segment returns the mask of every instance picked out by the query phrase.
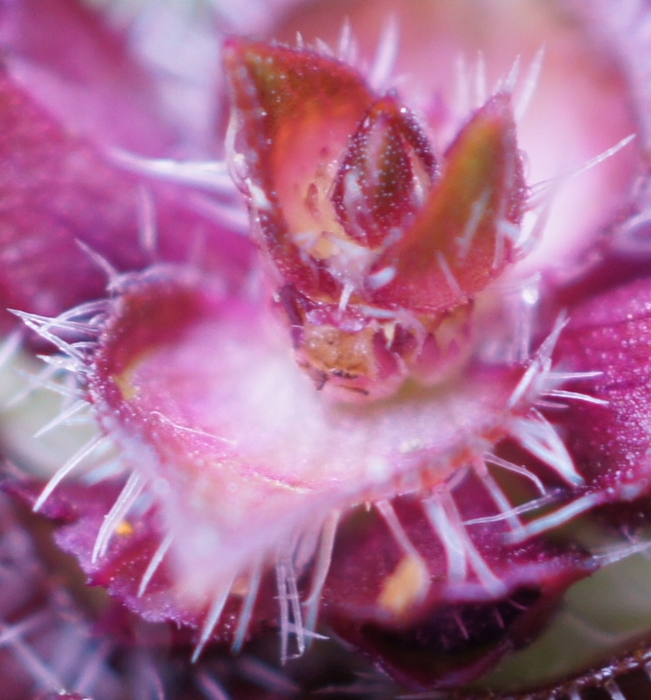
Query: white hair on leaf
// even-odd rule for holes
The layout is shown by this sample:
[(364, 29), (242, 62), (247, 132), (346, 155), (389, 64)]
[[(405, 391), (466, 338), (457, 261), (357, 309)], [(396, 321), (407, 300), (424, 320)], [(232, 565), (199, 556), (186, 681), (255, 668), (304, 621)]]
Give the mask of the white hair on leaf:
[(35, 502), (33, 508), (33, 512), (38, 512), (60, 482), (87, 458), (94, 452), (100, 453), (106, 449), (112, 442), (111, 437), (99, 434), (92, 438), (68, 459), (50, 479)]
[(171, 533), (167, 533), (157, 548), (149, 562), (144, 572), (140, 581), (137, 593), (137, 597), (142, 597), (146, 591), (154, 575), (162, 563), (168, 551), (173, 543), (173, 537)]
[(209, 641), (219, 623), (224, 607), (228, 599), (233, 581), (233, 577), (230, 577), (222, 587), (217, 590), (209, 607), (201, 629), (199, 639), (196, 645), (191, 658), (192, 664), (197, 662), (204, 648)]
[(248, 582), (248, 589), (242, 603), (237, 625), (234, 632), (231, 650), (235, 653), (239, 653), (243, 645), (247, 631), (253, 615), (255, 603), (257, 599), (263, 572), (263, 565), (261, 561), (253, 566)]
[(106, 515), (98, 533), (91, 557), (91, 562), (94, 563), (105, 554), (111, 539), (111, 538), (125, 518), (129, 510), (135, 503), (141, 494), (145, 485), (145, 481), (141, 474), (137, 472), (132, 472), (129, 477), (118, 498), (107, 515)]

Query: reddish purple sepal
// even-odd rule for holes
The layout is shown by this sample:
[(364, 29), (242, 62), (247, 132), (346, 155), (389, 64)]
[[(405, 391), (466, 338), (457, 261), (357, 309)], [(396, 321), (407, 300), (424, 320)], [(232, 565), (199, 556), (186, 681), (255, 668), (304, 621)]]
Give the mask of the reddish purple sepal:
[[(435, 532), (427, 515), (427, 501), (404, 496), (392, 502), (402, 527), (427, 566), (430, 578), (426, 594), (408, 599), (416, 574), (406, 566), (405, 555), (383, 521), (374, 513), (357, 512), (344, 528), (333, 555), (333, 562), (324, 597), (324, 617), (337, 634), (360, 649), (374, 663), (410, 689), (421, 690), (465, 684), (484, 674), (507, 652), (528, 644), (547, 623), (568, 587), (593, 572), (596, 565), (584, 550), (538, 537), (523, 544), (508, 544), (509, 526), (505, 520), (466, 525), (471, 544), (475, 550), (477, 566), (469, 561), (464, 576), (455, 578), (447, 558), (454, 543), (443, 544), (443, 531)], [(495, 504), (477, 477), (469, 475), (453, 493), (463, 522), (498, 515)]]

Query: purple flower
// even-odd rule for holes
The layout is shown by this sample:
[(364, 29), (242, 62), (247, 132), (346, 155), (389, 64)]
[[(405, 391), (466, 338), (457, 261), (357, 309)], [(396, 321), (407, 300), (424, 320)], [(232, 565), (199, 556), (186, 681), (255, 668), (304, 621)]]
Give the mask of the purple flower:
[[(68, 693), (68, 697), (250, 697), (256, 684), (273, 698), (327, 689), (343, 695), (366, 660), (383, 672), (364, 693), (427, 692), (469, 684), (544, 631), (568, 588), (614, 560), (643, 548), (637, 537), (648, 518), (648, 257), (645, 30), (651, 20), (644, 2), (520, 4), (402, 4), (382, 9), (383, 31), (368, 30), (378, 4), (351, 3), (349, 24), (327, 6), (292, 3), (242, 7), (239, 14), (215, 4), (182, 24), (155, 6), (135, 14), (124, 34), (111, 27), (108, 17), (71, 0), (23, 1), (0, 5), (4, 65), (0, 77), (0, 285), (6, 341), (4, 356), (40, 354), (45, 366), (34, 384), (64, 395), (40, 431), (69, 435), (82, 415), (92, 428), (65, 456), (43, 454), (20, 435), (21, 421), (6, 430), (7, 492), (57, 524), (54, 540), (113, 601), (83, 608), (84, 593), (57, 577), (70, 569), (60, 552), (42, 569), (36, 519), (8, 515), (6, 533), (27, 539), (5, 587), (13, 593), (18, 578), (46, 585), (3, 613), (14, 659), (7, 662), (15, 694)], [(579, 515), (591, 513), (589, 524), (627, 534), (616, 547), (587, 541), (584, 528), (564, 527)], [(60, 663), (51, 645), (66, 644), (82, 669)], [(38, 618), (24, 652), (22, 626)], [(306, 36), (277, 44), (298, 27)], [(380, 35), (374, 60), (366, 40)], [(329, 44), (311, 39), (312, 25)]]

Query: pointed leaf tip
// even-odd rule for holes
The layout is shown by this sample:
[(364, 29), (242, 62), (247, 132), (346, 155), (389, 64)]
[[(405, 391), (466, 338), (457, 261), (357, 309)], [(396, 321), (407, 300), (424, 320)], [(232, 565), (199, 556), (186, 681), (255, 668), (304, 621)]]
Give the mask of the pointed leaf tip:
[(431, 313), (447, 310), (467, 301), (499, 275), (514, 255), (513, 245), (505, 230), (520, 223), (525, 199), (525, 186), (509, 96), (503, 93), (493, 97), (471, 117), (446, 152), (440, 181), (433, 190), (414, 224), (375, 264), (374, 272), (389, 268), (395, 271), (392, 279), (378, 289), (369, 291), (375, 303), (402, 306)]

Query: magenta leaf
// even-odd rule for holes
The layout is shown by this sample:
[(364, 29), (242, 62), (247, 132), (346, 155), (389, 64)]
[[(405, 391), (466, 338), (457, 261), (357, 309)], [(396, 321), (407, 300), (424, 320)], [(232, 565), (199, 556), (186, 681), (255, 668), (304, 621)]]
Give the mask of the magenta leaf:
[(130, 52), (128, 37), (111, 28), (103, 15), (82, 3), (71, 0), (9, 0), (0, 7), (0, 46), (8, 72), (61, 122), (73, 131), (98, 144), (117, 146), (145, 155), (161, 156), (167, 153), (179, 137), (177, 129), (161, 117), (162, 103), (159, 86)]
[[(3, 175), (0, 179), (0, 213), (4, 223), (0, 232), (0, 296), (5, 307), (53, 317), (79, 303), (104, 296), (108, 280), (106, 271), (93, 255), (99, 256), (118, 271), (144, 268), (153, 258), (192, 262), (192, 251), (204, 248), (203, 265), (220, 269), (227, 282), (238, 278), (247, 270), (250, 248), (248, 242), (197, 211), (200, 206), (200, 195), (127, 173), (108, 163), (94, 145), (73, 135), (60, 125), (25, 92), (17, 88), (5, 72), (0, 77), (0, 116), (3, 126), (0, 142), (0, 161)], [(143, 232), (144, 227), (153, 227), (157, 234), (153, 250), (148, 249)], [(153, 209), (153, 221), (143, 220), (143, 209), (148, 201)]]
[(650, 437), (648, 423), (651, 401), (648, 385), (651, 333), (651, 283), (648, 278), (643, 278), (589, 299), (571, 311), (571, 320), (559, 343), (558, 358), (560, 366), (574, 372), (587, 374), (578, 378), (569, 388), (585, 396), (583, 400), (569, 402), (568, 408), (556, 417), (567, 436), (566, 440), (580, 471), (585, 477), (591, 490), (596, 490), (604, 501), (631, 500), (648, 493), (651, 476), (649, 459)]

